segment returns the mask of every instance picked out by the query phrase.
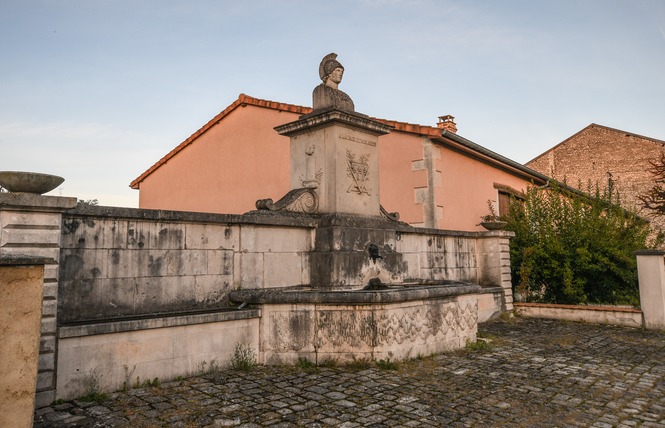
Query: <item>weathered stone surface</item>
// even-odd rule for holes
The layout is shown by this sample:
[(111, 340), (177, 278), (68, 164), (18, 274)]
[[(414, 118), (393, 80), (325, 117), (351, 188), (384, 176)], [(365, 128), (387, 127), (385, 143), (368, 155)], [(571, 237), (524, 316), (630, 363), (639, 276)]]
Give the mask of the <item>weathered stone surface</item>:
[(64, 178), (55, 175), (31, 172), (19, 171), (0, 171), (0, 185), (11, 192), (22, 192), (40, 195), (48, 192), (54, 189), (64, 182)]
[(60, 231), (57, 229), (52, 230), (36, 229), (16, 229), (4, 228), (0, 233), (0, 247), (11, 245), (21, 246), (34, 245), (55, 246), (59, 245), (60, 239)]
[(225, 225), (195, 224), (187, 224), (185, 230), (185, 240), (187, 248), (195, 248), (215, 250), (225, 249), (226, 250), (236, 250), (239, 248), (240, 230), (240, 226)]
[(621, 325), (629, 327), (643, 327), (643, 313), (638, 309), (623, 307), (601, 306), (570, 305), (554, 304), (528, 303), (516, 303), (514, 306), (516, 314), (525, 317), (545, 318), (602, 324)]
[(57, 388), (58, 398), (72, 399), (84, 394), (86, 379), (96, 378), (100, 391), (113, 391), (135, 383), (137, 378), (143, 380), (164, 379), (195, 374), (214, 366), (223, 367), (229, 365), (236, 344), (246, 345), (257, 355), (258, 341), (258, 315), (256, 311), (245, 312), (249, 318), (236, 310), (226, 315), (194, 315), (160, 319), (99, 324), (89, 327), (67, 327), (60, 330)]
[(43, 265), (0, 265), (0, 299), (3, 309), (0, 313), (0, 330), (2, 334), (0, 349), (0, 419), (0, 426), (30, 426), (34, 407), (39, 355), (39, 343), (42, 301)]
[(310, 229), (286, 227), (282, 228), (274, 227), (263, 227), (247, 226), (241, 228), (241, 244), (240, 251), (246, 252), (263, 253), (271, 252), (286, 253), (293, 253), (310, 251), (312, 247), (312, 236)]
[(637, 258), (639, 282), (639, 291), (642, 310), (644, 314), (644, 324), (646, 328), (653, 328), (665, 330), (665, 251), (649, 250), (636, 251)]
[(488, 287), (483, 289), (477, 296), (478, 304), (478, 322), (481, 323), (497, 318), (501, 315), (504, 298), (503, 288), (498, 287)]
[[(580, 185), (583, 191), (587, 190), (587, 183), (592, 187), (597, 184), (604, 189), (608, 184), (608, 178), (612, 183), (612, 188), (624, 207), (631, 209), (643, 206), (637, 195), (645, 195), (653, 187), (655, 177), (649, 172), (650, 166), (649, 161), (657, 158), (663, 147), (662, 141), (617, 129), (610, 128), (596, 124), (591, 124), (525, 164), (531, 169), (561, 180), (565, 178), (568, 184), (575, 186)], [(661, 231), (665, 230), (665, 217), (659, 216), (650, 217), (653, 211), (643, 209), (640, 213), (651, 220), (651, 226)]]
[[(87, 207), (66, 215), (63, 224), (59, 297), (63, 323), (121, 316), (136, 316), (173, 311), (222, 308), (226, 301), (226, 293), (232, 288), (268, 288), (310, 284), (325, 288), (336, 286), (363, 286), (375, 276), (388, 285), (412, 281), (453, 280), (472, 282), (484, 281), (490, 285), (502, 284), (509, 302), (510, 281), (502, 262), (493, 260), (495, 250), (504, 252), (503, 244), (492, 244), (481, 252), (477, 243), (508, 239), (504, 231), (496, 235), (447, 232), (416, 228), (375, 217), (336, 214), (298, 220), (303, 227), (294, 227), (296, 219), (286, 216), (238, 216), (206, 215), (97, 207)], [(372, 260), (368, 252), (369, 245), (377, 246), (381, 258)], [(147, 225), (144, 217), (154, 221), (156, 225)], [(269, 224), (254, 224), (253, 219)], [(221, 223), (204, 223), (215, 220)]]
[(318, 197), (318, 206), (317, 213), (343, 213), (373, 216), (380, 216), (378, 156), (377, 143), (378, 136), (387, 133), (391, 128), (384, 124), (372, 120), (365, 116), (346, 111), (330, 109), (304, 116), (297, 121), (286, 124), (276, 128), (279, 133), (291, 137), (291, 189), (312, 187)]
[(55, 379), (53, 370), (45, 370), (47, 369), (38, 371), (37, 380), (37, 390), (40, 391), (50, 389), (54, 387), (54, 381)]
[[(25, 256), (50, 259), (43, 270), (43, 279), (39, 289), (44, 299), (41, 332), (42, 336), (53, 338), (57, 328), (57, 315), (56, 304), (59, 275), (58, 265), (60, 249), (62, 212), (76, 206), (77, 202), (76, 198), (46, 196), (22, 193), (0, 193), (0, 257)], [(42, 348), (42, 354), (39, 360), (37, 383), (38, 394), (35, 399), (36, 406), (43, 406), (51, 402), (54, 395), (54, 374), (53, 367), (54, 349), (46, 349)]]
[(264, 253), (264, 267), (265, 283), (269, 283), (271, 287), (282, 287), (298, 285), (303, 285), (303, 269), (305, 268), (302, 264), (302, 256), (298, 253)]
[(238, 268), (239, 279), (237, 283), (240, 287), (249, 289), (254, 288), (263, 288), (265, 284), (264, 281), (264, 253), (239, 253), (239, 259)]
[(320, 290), (315, 288), (303, 287), (257, 290), (235, 290), (230, 293), (231, 300), (237, 302), (246, 302), (254, 304), (293, 304), (302, 303), (325, 304), (360, 304), (383, 303), (398, 303), (409, 301), (454, 297), (460, 295), (477, 293), (483, 290), (477, 285), (473, 284), (450, 282), (440, 282), (439, 284), (425, 285), (420, 284), (400, 286), (391, 286), (381, 290), (373, 290), (348, 288), (343, 290)]
[(424, 287), (398, 287), (377, 291), (362, 290), (346, 291), (268, 290), (248, 290), (232, 292), (230, 297), (239, 302), (262, 303), (262, 333), (261, 360), (269, 364), (295, 363), (302, 358), (315, 357), (316, 362), (331, 359), (342, 361), (361, 359), (405, 358), (409, 356), (460, 348), (469, 340), (475, 340), (478, 311), (476, 294), (479, 290), (479, 286), (463, 285), (444, 285)]
[(17, 209), (23, 211), (50, 212), (60, 212), (75, 207), (77, 203), (76, 198), (68, 197), (46, 196), (28, 193), (0, 193), (0, 210), (12, 210)]
[[(378, 217), (338, 214), (297, 219), (279, 215), (212, 216), (184, 213), (151, 212), (87, 208), (65, 215), (61, 263), (62, 279), (59, 289), (60, 319), (60, 354), (57, 358), (58, 394), (74, 395), (81, 392), (83, 377), (99, 368), (105, 372), (104, 388), (120, 388), (130, 373), (143, 379), (193, 373), (197, 365), (212, 358), (228, 362), (233, 354), (232, 336), (251, 330), (259, 360), (273, 363), (308, 358), (386, 358), (422, 354), (460, 347), (475, 334), (476, 296), (461, 296), (451, 287), (414, 287), (439, 282), (446, 278), (463, 278), (475, 283), (483, 260), (477, 256), (479, 239), (496, 240), (507, 238), (505, 234), (446, 232), (413, 227)], [(203, 326), (218, 323), (230, 328), (235, 321), (207, 320), (199, 322), (188, 320), (180, 324), (151, 325), (154, 316), (225, 308), (229, 295), (238, 292), (236, 303), (260, 303), (241, 293), (254, 291), (278, 293), (284, 300), (270, 303), (290, 307), (281, 320), (271, 318), (270, 309), (262, 308), (261, 329), (257, 320), (249, 327), (226, 333), (202, 332)], [(412, 279), (410, 286), (400, 290), (389, 289), (379, 296), (351, 291), (353, 297), (337, 302), (309, 301), (291, 293), (290, 286), (308, 284), (333, 284), (331, 277), (343, 285), (361, 288), (373, 277), (387, 284), (399, 284)], [(375, 343), (369, 347), (349, 348), (345, 338), (361, 339), (366, 328)], [(493, 314), (498, 310), (491, 298), (482, 309)], [(274, 335), (262, 337), (262, 346), (258, 347), (259, 334), (272, 331)], [(477, 293), (478, 285), (464, 285), (469, 293)], [(202, 344), (215, 344), (213, 349), (201, 349)], [(430, 333), (416, 334), (413, 344), (409, 335), (419, 331)], [(313, 327), (311, 334), (299, 334)], [(94, 326), (110, 326), (101, 331)]]

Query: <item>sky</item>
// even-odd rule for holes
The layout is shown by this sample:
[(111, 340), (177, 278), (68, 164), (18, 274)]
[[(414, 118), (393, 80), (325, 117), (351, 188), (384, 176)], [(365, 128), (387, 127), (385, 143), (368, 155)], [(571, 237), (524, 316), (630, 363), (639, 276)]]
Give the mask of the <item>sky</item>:
[(254, 97), (311, 107), (311, 90), (320, 83), (317, 68), (322, 57), (334, 51), (346, 70), (340, 88), (352, 97), (357, 111), (374, 117), (434, 126), (439, 115), (453, 114), (461, 136), (523, 164), (592, 123), (665, 140), (665, 0), (279, 0), (0, 0), (0, 170), (41, 172), (63, 176), (66, 181), (50, 195), (73, 196), (83, 200), (97, 199), (101, 205), (138, 207), (138, 190), (130, 189), (128, 184), (244, 93)]

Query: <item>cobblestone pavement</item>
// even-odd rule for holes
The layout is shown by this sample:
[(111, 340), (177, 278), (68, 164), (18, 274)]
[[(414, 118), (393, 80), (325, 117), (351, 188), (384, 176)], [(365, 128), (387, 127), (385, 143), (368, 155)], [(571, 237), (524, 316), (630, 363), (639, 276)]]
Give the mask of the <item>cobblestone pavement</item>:
[(34, 427), (208, 427), (279, 427), (308, 426), (371, 427), (414, 426), (583, 427), (665, 427), (665, 333), (612, 326), (518, 318), (481, 324), (479, 336), (490, 339), (489, 349), (468, 349), (400, 363), (397, 370), (372, 365), (368, 368), (338, 367), (258, 367), (248, 372), (225, 370), (145, 388), (110, 394), (107, 400), (97, 403), (68, 402), (37, 411)]

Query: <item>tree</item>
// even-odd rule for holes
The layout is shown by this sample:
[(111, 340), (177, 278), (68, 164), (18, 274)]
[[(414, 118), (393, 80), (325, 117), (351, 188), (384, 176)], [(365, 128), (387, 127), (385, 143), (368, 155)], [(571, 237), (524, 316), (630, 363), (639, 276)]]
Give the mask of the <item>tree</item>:
[(590, 195), (569, 191), (555, 183), (549, 188), (530, 187), (522, 200), (513, 200), (510, 205), (510, 213), (504, 218), (508, 223), (506, 229), (515, 232), (515, 236), (511, 241), (511, 269), (514, 291), (533, 301), (567, 304), (627, 304), (639, 306), (636, 259), (633, 254), (635, 250), (654, 247), (656, 242), (649, 243), (650, 224), (635, 214), (620, 207), (617, 193), (612, 189), (602, 191), (598, 188)]
[(89, 200), (78, 200), (77, 203), (77, 207), (82, 208), (80, 207), (93, 206), (98, 206), (99, 204), (98, 200), (96, 199), (91, 199)]
[(650, 161), (650, 167), (647, 171), (651, 173), (654, 177), (655, 185), (646, 193), (638, 196), (638, 198), (642, 203), (643, 207), (649, 210), (648, 214), (654, 217), (665, 216), (665, 151), (662, 151), (659, 159)]

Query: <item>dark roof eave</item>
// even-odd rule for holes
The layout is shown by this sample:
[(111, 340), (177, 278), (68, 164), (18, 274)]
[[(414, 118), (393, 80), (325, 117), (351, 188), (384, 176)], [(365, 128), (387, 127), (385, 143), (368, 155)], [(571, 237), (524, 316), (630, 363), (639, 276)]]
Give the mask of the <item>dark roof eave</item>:
[[(545, 188), (550, 186), (550, 182), (556, 182), (559, 189), (579, 196), (585, 198), (592, 198), (594, 196), (568, 185), (564, 182), (559, 182), (552, 178), (531, 169), (510, 159), (496, 153), (465, 138), (451, 132), (443, 130), (442, 134), (442, 138), (448, 138), (470, 150), (477, 152), (496, 161), (509, 166), (514, 169), (521, 171), (524, 175), (533, 177), (541, 181)], [(636, 215), (639, 219), (646, 222), (650, 222), (650, 220), (642, 216)], [(625, 213), (631, 211), (624, 209)]]
[(442, 139), (448, 139), (462, 146), (470, 152), (475, 152), (477, 157), (489, 159), (495, 163), (501, 164), (507, 169), (529, 178), (536, 182), (540, 182), (540, 184), (544, 184), (551, 180), (551, 178), (497, 153), (492, 151), (457, 134), (444, 130), (442, 132)]

